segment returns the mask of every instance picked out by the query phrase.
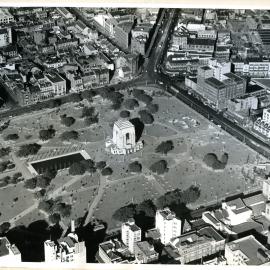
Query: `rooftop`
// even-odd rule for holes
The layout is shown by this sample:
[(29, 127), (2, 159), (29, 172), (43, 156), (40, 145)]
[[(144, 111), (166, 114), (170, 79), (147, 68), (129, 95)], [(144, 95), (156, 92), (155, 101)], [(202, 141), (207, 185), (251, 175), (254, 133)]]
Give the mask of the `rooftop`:
[(216, 88), (221, 89), (226, 87), (226, 85), (224, 83), (213, 77), (212, 77), (205, 79), (205, 83), (206, 83)]
[(9, 254), (9, 250), (8, 250), (7, 246), (9, 243), (6, 237), (2, 237), (4, 238), (0, 238), (0, 257), (5, 256)]
[(121, 130), (128, 128), (134, 128), (134, 126), (130, 121), (126, 120), (119, 119), (119, 120), (114, 123), (114, 125), (120, 129)]
[(154, 249), (153, 245), (151, 245), (146, 241), (141, 241), (143, 242), (139, 242), (135, 243), (135, 244), (145, 256), (151, 256), (157, 254), (157, 253)]
[(211, 39), (197, 38), (188, 38), (187, 41), (188, 44), (193, 45), (201, 45), (214, 46), (215, 44), (215, 40)]
[(157, 212), (161, 215), (162, 215), (163, 218), (169, 220), (173, 220), (171, 219), (175, 218), (175, 213), (173, 212), (168, 208), (164, 208), (163, 210), (158, 210)]
[(263, 250), (266, 251), (268, 250), (260, 243), (256, 240), (254, 236), (250, 235), (250, 236), (245, 237), (234, 241), (227, 244), (228, 247), (233, 251), (238, 250), (242, 252), (247, 257), (246, 264), (249, 265), (260, 265), (264, 263), (257, 255), (258, 248)]

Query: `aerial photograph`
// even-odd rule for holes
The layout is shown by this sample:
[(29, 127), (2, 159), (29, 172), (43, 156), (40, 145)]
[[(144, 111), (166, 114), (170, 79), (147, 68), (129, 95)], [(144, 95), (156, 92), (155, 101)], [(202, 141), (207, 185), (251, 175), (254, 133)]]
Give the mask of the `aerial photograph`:
[(270, 265), (270, 10), (241, 9), (97, 7), (46, 7), (0, 7), (0, 267), (16, 264), (31, 263), (71, 265), (98, 264), (251, 265)]

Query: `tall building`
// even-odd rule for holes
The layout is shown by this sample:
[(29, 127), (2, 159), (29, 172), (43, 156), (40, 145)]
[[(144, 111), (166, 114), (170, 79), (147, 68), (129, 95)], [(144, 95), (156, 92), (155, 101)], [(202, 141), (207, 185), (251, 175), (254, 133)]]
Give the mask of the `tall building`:
[(220, 110), (227, 108), (227, 102), (231, 99), (240, 97), (244, 95), (246, 91), (246, 80), (238, 76), (231, 72), (225, 73), (223, 74), (219, 72), (215, 75), (221, 79), (217, 79), (214, 75), (214, 69), (208, 66), (198, 67), (197, 87), (196, 92), (206, 100), (208, 104), (213, 104), (211, 105)]
[(69, 263), (67, 262), (78, 263), (86, 263), (86, 249), (84, 241), (80, 242), (78, 241), (78, 237), (74, 232), (74, 223), (72, 220), (71, 229), (71, 233), (66, 237), (61, 238), (56, 242), (50, 240), (46, 240), (44, 243), (45, 262), (47, 263), (62, 262)]
[(135, 223), (134, 219), (129, 219), (127, 222), (122, 224), (121, 233), (121, 237), (123, 242), (128, 248), (131, 253), (134, 253), (134, 246), (136, 242), (140, 242), (141, 240), (141, 230)]
[(155, 225), (156, 229), (158, 229), (161, 235), (160, 239), (162, 243), (166, 245), (167, 244), (169, 243), (171, 239), (177, 237), (181, 235), (181, 220), (179, 220), (176, 216), (174, 212), (172, 212), (169, 208), (165, 208), (162, 210), (157, 210), (155, 220)]
[(6, 237), (0, 237), (0, 265), (3, 265), (8, 263), (12, 263), (12, 264), (16, 263), (21, 262), (21, 254), (17, 247), (13, 244), (12, 246)]

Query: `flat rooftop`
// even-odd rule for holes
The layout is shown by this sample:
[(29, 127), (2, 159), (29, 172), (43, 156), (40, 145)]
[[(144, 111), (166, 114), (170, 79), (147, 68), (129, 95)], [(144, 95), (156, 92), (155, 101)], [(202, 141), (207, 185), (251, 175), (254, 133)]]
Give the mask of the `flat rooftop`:
[(267, 251), (267, 250), (261, 243), (256, 240), (254, 236), (250, 235), (250, 236), (245, 237), (234, 241), (227, 244), (227, 245), (231, 250), (236, 251), (234, 250), (239, 250), (248, 258), (246, 262), (247, 265), (260, 265), (264, 263), (257, 255), (258, 248), (259, 249), (263, 249), (261, 250)]

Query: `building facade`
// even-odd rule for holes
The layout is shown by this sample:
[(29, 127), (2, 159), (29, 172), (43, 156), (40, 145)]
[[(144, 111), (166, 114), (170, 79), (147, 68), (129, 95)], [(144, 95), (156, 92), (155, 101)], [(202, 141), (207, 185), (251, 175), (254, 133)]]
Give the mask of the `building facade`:
[(160, 238), (161, 242), (165, 245), (169, 243), (171, 239), (181, 235), (181, 220), (177, 218), (176, 217), (175, 213), (170, 210), (169, 208), (166, 208), (161, 210), (157, 210), (155, 220), (155, 228), (159, 230), (161, 236)]
[(129, 219), (127, 222), (122, 224), (121, 231), (121, 237), (123, 242), (128, 248), (131, 253), (134, 253), (134, 247), (136, 242), (140, 242), (141, 240), (141, 230), (135, 223), (134, 219)]

